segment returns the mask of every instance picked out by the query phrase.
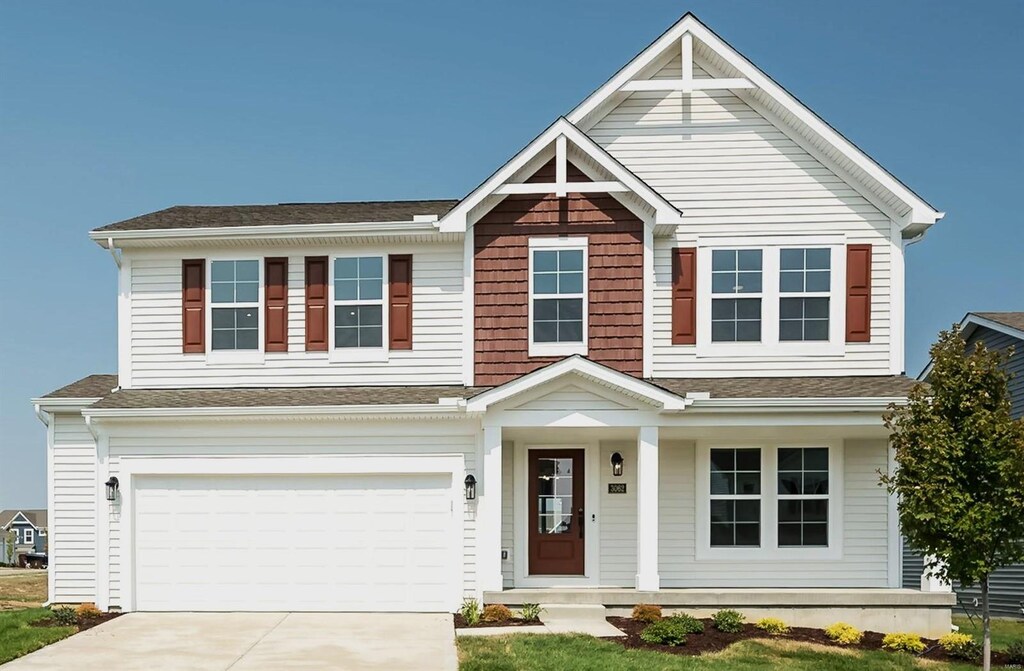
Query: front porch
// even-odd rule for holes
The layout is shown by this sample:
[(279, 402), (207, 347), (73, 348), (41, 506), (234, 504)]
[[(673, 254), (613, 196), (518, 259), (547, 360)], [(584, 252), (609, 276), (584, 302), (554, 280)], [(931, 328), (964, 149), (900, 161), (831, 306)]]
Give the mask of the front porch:
[(736, 608), (752, 620), (770, 614), (803, 626), (825, 626), (841, 619), (866, 629), (889, 631), (914, 626), (921, 634), (948, 633), (953, 595), (901, 589), (901, 556), (895, 502), (879, 484), (879, 473), (892, 469), (892, 458), (881, 416), (883, 406), (846, 408), (809, 398), (781, 408), (768, 402), (724, 409), (699, 395), (680, 397), (642, 381), (582, 361), (514, 392), (477, 402), (482, 422), (475, 524), (477, 539), (477, 596), (487, 603), (596, 604), (624, 611), (641, 601), (706, 616), (722, 608)]

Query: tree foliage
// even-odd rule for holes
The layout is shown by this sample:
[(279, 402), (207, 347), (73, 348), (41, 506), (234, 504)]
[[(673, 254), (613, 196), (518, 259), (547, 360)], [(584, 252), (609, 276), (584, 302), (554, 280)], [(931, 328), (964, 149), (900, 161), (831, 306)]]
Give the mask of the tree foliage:
[(980, 343), (969, 353), (958, 326), (943, 332), (931, 350), (932, 366), (927, 385), (919, 385), (910, 393), (907, 405), (892, 407), (885, 420), (895, 449), (897, 466), (893, 474), (881, 477), (884, 484), (899, 496), (899, 514), (902, 531), (913, 548), (938, 560), (928, 567), (942, 579), (968, 586), (984, 581), (997, 568), (1024, 560), (1024, 421), (1011, 419), (1008, 377), (1003, 365), (1012, 352), (990, 351)]

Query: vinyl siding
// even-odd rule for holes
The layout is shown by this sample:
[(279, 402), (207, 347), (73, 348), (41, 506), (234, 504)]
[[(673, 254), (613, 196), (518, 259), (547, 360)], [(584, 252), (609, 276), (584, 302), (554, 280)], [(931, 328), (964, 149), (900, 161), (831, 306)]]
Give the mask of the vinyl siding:
[[(210, 250), (191, 250), (175, 255), (136, 252), (131, 255), (131, 351), (132, 385), (136, 388), (258, 386), (362, 385), (443, 384), (462, 383), (462, 246), (457, 244), (441, 243), (406, 246), (294, 249), (240, 250), (236, 258), (254, 258), (258, 256), (288, 256), (288, 352), (266, 353), (263, 364), (229, 365), (207, 363), (205, 354), (182, 354), (181, 262), (183, 258), (204, 258)], [(413, 350), (390, 350), (387, 362), (331, 362), (327, 352), (305, 352), (305, 312), (304, 257), (308, 255), (413, 254)], [(218, 258), (225, 258), (221, 249)]]
[[(466, 471), (476, 470), (477, 454), (477, 435), (468, 423), (439, 421), (434, 422), (368, 421), (341, 426), (303, 425), (284, 423), (235, 424), (199, 423), (153, 427), (131, 425), (120, 428), (110, 438), (110, 468), (113, 475), (120, 474), (121, 461), (126, 455), (162, 457), (200, 455), (214, 459), (236, 456), (297, 455), (343, 455), (464, 454)], [(473, 591), (476, 581), (476, 529), (475, 510), (468, 502), (463, 509), (463, 587), (466, 594)], [(122, 526), (125, 522), (113, 514), (110, 519), (110, 606), (122, 606)], [(267, 539), (268, 551), (280, 546), (280, 534), (270, 530)]]
[(987, 349), (1004, 351), (1011, 347), (1015, 348), (1015, 353), (1007, 362), (1004, 368), (1012, 376), (1009, 383), (1010, 396), (1012, 407), (1011, 413), (1014, 418), (1024, 417), (1024, 339), (1016, 338), (1001, 332), (979, 326), (971, 334), (967, 340), (968, 352), (978, 343), (982, 341)]
[(844, 446), (843, 550), (841, 559), (804, 561), (749, 561), (696, 560), (695, 445), (689, 442), (663, 441), (660, 447), (661, 462), (659, 488), (660, 524), (659, 568), (662, 587), (848, 587), (887, 587), (887, 494), (879, 485), (876, 469), (887, 467), (887, 449), (885, 441), (869, 440), (846, 440)]
[(502, 562), (503, 587), (508, 588), (514, 587), (514, 468), (514, 443), (510, 441), (503, 441), (502, 448), (502, 482), (501, 547), (509, 551), (508, 559)]
[[(739, 374), (792, 375), (796, 371), (810, 375), (890, 374), (890, 343), (895, 342), (891, 334), (890, 292), (904, 290), (892, 284), (892, 253), (902, 253), (890, 244), (890, 218), (743, 100), (727, 90), (685, 94), (678, 92), (635, 92), (589, 129), (588, 134), (631, 170), (683, 211), (686, 224), (680, 227), (675, 239), (656, 239), (654, 260), (656, 285), (653, 301), (653, 376), (727, 376)], [(827, 356), (771, 355), (743, 357), (697, 356), (695, 346), (671, 345), (671, 248), (678, 246), (694, 246), (701, 235), (778, 235), (784, 233), (807, 234), (843, 234), (847, 244), (873, 244), (871, 327), (871, 343), (846, 344), (844, 354)], [(677, 78), (682, 75), (678, 57), (659, 70), (657, 78)], [(708, 76), (698, 66), (694, 76)]]
[(53, 472), (50, 476), (54, 484), (53, 510), (49, 511), (49, 570), (54, 573), (54, 592), (50, 597), (54, 603), (69, 603), (92, 602), (96, 601), (96, 444), (81, 415), (76, 413), (56, 413), (52, 416), (54, 440)]
[[(600, 446), (600, 470), (599, 509), (600, 531), (599, 535), (600, 549), (600, 584), (605, 586), (634, 587), (637, 570), (637, 522), (636, 441), (601, 441)], [(611, 471), (611, 454), (619, 451), (629, 468), (624, 467), (622, 476), (613, 477)], [(608, 486), (613, 483), (626, 485), (626, 494), (608, 494)]]

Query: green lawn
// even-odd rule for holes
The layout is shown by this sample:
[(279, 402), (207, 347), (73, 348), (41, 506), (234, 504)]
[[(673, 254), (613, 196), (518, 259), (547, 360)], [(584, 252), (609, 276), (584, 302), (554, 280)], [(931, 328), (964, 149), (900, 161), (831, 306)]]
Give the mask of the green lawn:
[[(1010, 643), (1016, 640), (1024, 640), (1024, 621), (1004, 619), (991, 619), (992, 644), (994, 650), (1001, 650), (1007, 648)], [(965, 616), (953, 616), (953, 623), (960, 627), (961, 632), (973, 635), (978, 642), (982, 642), (982, 630), (980, 617), (974, 618), (975, 625)]]
[(31, 608), (13, 611), (0, 612), (0, 664), (21, 656), (57, 641), (75, 633), (76, 627), (31, 627), (27, 623), (47, 617), (50, 610), (42, 608)]
[(883, 652), (852, 651), (784, 641), (753, 640), (740, 642), (719, 653), (700, 656), (679, 656), (644, 650), (627, 650), (618, 644), (580, 635), (516, 635), (503, 637), (461, 637), (457, 639), (461, 671), (563, 671), (567, 669), (586, 669), (590, 671), (631, 671), (637, 669), (648, 671), (767, 671), (778, 669), (793, 671), (907, 671), (922, 669), (933, 671), (976, 671), (977, 667), (918, 661), (908, 655)]

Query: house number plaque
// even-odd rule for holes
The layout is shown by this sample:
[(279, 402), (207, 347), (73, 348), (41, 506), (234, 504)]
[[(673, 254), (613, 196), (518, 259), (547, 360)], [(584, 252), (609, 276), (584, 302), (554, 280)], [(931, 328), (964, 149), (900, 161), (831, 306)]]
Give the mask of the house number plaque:
[(627, 494), (627, 487), (626, 483), (608, 483), (608, 494)]

